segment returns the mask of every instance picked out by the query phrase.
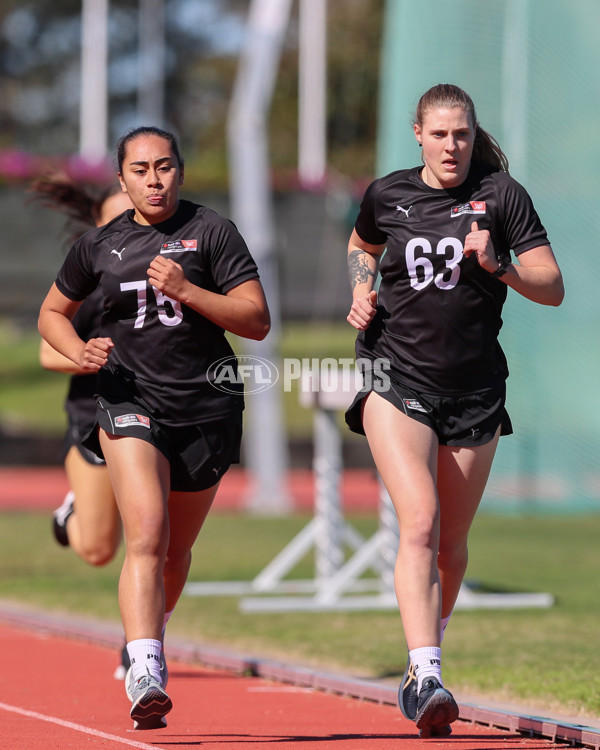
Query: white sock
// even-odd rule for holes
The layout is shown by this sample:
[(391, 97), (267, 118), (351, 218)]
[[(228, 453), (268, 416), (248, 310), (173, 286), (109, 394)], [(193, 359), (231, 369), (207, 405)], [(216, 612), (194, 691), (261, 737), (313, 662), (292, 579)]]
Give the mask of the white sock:
[(410, 651), (410, 657), (415, 670), (417, 681), (417, 691), (420, 691), (423, 681), (429, 677), (435, 677), (442, 686), (441, 671), (441, 649), (437, 647), (422, 647)]
[(447, 617), (443, 618), (441, 618), (440, 625), (440, 644), (443, 640), (444, 634), (447, 626), (452, 615), (452, 611)]
[(133, 680), (135, 681), (141, 678), (148, 672), (160, 682), (162, 683), (160, 671), (160, 660), (162, 645), (160, 640), (150, 639), (138, 639), (127, 643), (127, 649), (131, 663)]

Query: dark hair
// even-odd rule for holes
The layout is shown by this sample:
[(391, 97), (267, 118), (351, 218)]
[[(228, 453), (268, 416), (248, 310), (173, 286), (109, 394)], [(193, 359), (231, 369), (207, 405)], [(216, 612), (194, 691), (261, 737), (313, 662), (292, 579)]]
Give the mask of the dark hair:
[(31, 199), (38, 202), (46, 207), (60, 211), (68, 217), (66, 232), (73, 241), (89, 228), (96, 226), (100, 216), (103, 204), (107, 198), (121, 191), (118, 182), (109, 186), (100, 187), (75, 183), (66, 173), (55, 171), (46, 174), (36, 179), (29, 188)]
[(438, 84), (427, 91), (422, 95), (418, 103), (413, 124), (422, 125), (426, 112), (434, 108), (462, 108), (470, 119), (475, 131), (475, 136), (472, 156), (472, 160), (493, 166), (508, 173), (509, 169), (509, 162), (495, 138), (485, 131), (478, 123), (473, 101), (465, 91), (453, 84)]
[(171, 132), (154, 126), (140, 126), (131, 130), (119, 139), (117, 146), (117, 158), (118, 172), (121, 173), (125, 156), (126, 149), (129, 142), (140, 136), (150, 136), (154, 135), (164, 139), (169, 143), (172, 151), (176, 158), (180, 168), (183, 168), (184, 163), (180, 151), (175, 135)]

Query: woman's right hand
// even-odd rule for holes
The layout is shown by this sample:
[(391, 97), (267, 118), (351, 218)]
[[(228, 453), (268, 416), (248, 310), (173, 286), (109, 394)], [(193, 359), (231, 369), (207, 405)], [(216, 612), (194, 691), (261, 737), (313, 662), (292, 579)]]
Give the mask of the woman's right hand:
[(88, 340), (85, 344), (81, 352), (79, 365), (88, 372), (93, 373), (98, 371), (107, 363), (110, 353), (114, 347), (112, 340), (108, 337), (101, 337)]
[(376, 307), (377, 301), (377, 292), (374, 289), (365, 296), (354, 299), (347, 320), (352, 326), (358, 330), (363, 331), (367, 329), (375, 315), (377, 311)]

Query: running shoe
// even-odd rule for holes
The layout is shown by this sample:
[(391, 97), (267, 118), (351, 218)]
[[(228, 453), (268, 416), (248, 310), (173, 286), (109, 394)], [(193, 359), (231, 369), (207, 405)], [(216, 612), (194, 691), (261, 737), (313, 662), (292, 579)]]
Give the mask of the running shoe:
[(120, 680), (124, 680), (131, 665), (126, 643), (122, 647), (120, 654), (120, 664), (117, 666), (113, 675), (114, 679)]
[(166, 660), (164, 654), (164, 645), (161, 651), (160, 661), (160, 665), (161, 679), (163, 688), (166, 688), (168, 683), (169, 678), (169, 674), (167, 665)]
[(459, 708), (451, 693), (443, 687), (435, 677), (428, 677), (424, 681), (419, 692), (417, 712), (415, 717), (416, 725), (419, 729), (421, 738), (440, 737), (450, 736), (452, 730), (450, 725), (457, 720), (459, 713)]
[(167, 726), (166, 715), (172, 708), (172, 701), (159, 681), (148, 672), (137, 681), (133, 680), (132, 667), (127, 672), (125, 683), (126, 692), (132, 704), (130, 715), (134, 722), (134, 730), (146, 730), (163, 728)]
[(417, 713), (418, 701), (417, 680), (413, 665), (408, 655), (406, 667), (398, 692), (398, 700), (399, 706), (404, 716), (409, 720), (414, 721)]
[(66, 525), (68, 519), (74, 511), (75, 494), (70, 490), (66, 495), (60, 507), (53, 512), (53, 533), (57, 542), (62, 546), (69, 546), (69, 542)]

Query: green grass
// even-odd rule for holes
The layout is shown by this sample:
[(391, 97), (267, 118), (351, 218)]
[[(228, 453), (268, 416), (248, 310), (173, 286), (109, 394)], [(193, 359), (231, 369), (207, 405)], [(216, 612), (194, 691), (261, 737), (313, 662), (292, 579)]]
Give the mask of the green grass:
[[(543, 712), (600, 718), (600, 679), (597, 668), (597, 624), (600, 617), (600, 586), (597, 573), (597, 540), (600, 534), (600, 516), (523, 518), (519, 519), (481, 515), (475, 522), (471, 540), (471, 556), (467, 578), (477, 582), (484, 590), (543, 591), (555, 595), (556, 603), (551, 609), (456, 611), (444, 640), (444, 671), (446, 683), (460, 695), (477, 696), (477, 700), (512, 702)], [(398, 612), (304, 613), (241, 613), (236, 597), (182, 597), (168, 629), (171, 634), (238, 650), (358, 675), (398, 680), (404, 668), (405, 649)], [(0, 524), (0, 597), (51, 609), (118, 620), (116, 594), (121, 556), (103, 569), (92, 569), (50, 539), (48, 514), (5, 513)], [(309, 519), (301, 516), (269, 518), (213, 513), (196, 543), (190, 581), (251, 580)], [(294, 577), (311, 578), (314, 572), (311, 554), (292, 572)], [(370, 534), (376, 527), (375, 519), (362, 517), (349, 519), (363, 534)]]

